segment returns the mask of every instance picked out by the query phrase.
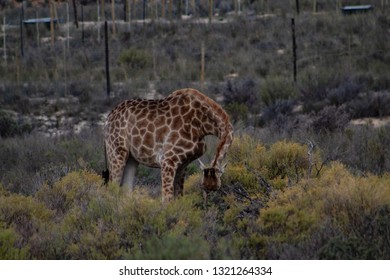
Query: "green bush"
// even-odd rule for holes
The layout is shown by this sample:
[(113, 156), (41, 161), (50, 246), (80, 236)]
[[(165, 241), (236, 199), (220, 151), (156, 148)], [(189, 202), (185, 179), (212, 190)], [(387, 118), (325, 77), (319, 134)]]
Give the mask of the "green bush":
[(310, 162), (307, 152), (308, 152), (308, 147), (297, 143), (282, 141), (283, 142), (278, 142), (272, 145), (268, 153), (268, 159), (267, 163), (269, 178), (276, 178), (278, 177), (283, 178), (287, 177), (291, 181), (298, 182), (303, 176), (307, 175), (311, 176), (311, 174), (306, 174), (309, 172)]
[(228, 155), (228, 161), (232, 163), (229, 164), (225, 173), (226, 183), (233, 183), (237, 181), (241, 182), (245, 188), (253, 190), (258, 189), (259, 183), (259, 178), (262, 177), (270, 181), (273, 186), (277, 188), (283, 188), (289, 185), (296, 184), (303, 178), (314, 176), (314, 166), (321, 164), (321, 159), (320, 152), (315, 150), (309, 152), (309, 147), (306, 145), (285, 141), (276, 142), (267, 148), (254, 138), (247, 135), (235, 137)]
[(5, 228), (0, 222), (0, 260), (11, 260), (24, 259), (28, 259), (28, 248), (25, 247), (19, 248), (21, 246), (17, 244), (19, 243), (21, 238), (20, 237), (12, 228)]
[(125, 65), (126, 66), (133, 70), (143, 69), (151, 65), (152, 60), (148, 52), (145, 51), (140, 49), (133, 48), (129, 48), (122, 51), (118, 59), (119, 64)]
[(266, 79), (260, 90), (261, 99), (266, 106), (270, 106), (274, 105), (277, 101), (293, 99), (297, 98), (297, 91), (293, 82), (290, 80), (283, 77), (273, 77)]
[(228, 113), (232, 122), (235, 123), (236, 123), (239, 121), (241, 121), (245, 123), (247, 122), (249, 114), (249, 110), (247, 106), (244, 104), (234, 102), (227, 105), (224, 108)]
[(24, 123), (19, 123), (14, 120), (10, 115), (5, 112), (1, 110), (0, 111), (0, 137), (6, 138), (8, 137), (12, 137), (20, 135), (27, 133), (30, 133), (32, 129), (32, 126), (28, 124)]

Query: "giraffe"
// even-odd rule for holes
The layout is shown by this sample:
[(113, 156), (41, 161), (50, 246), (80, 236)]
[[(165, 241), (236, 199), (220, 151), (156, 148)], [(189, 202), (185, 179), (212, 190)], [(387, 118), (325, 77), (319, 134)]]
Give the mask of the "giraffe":
[(233, 127), (227, 114), (220, 105), (196, 89), (187, 88), (175, 91), (164, 99), (154, 100), (133, 99), (124, 101), (116, 106), (107, 117), (104, 129), (104, 141), (109, 180), (133, 190), (134, 178), (138, 164), (161, 169), (162, 202), (167, 202), (183, 194), (184, 175), (187, 165), (202, 156), (206, 150), (205, 136), (213, 135), (219, 138), (216, 153), (209, 167), (201, 163), (203, 173), (202, 186), (205, 192), (219, 189), (221, 185), (220, 178), (224, 168), (222, 162), (233, 140)]

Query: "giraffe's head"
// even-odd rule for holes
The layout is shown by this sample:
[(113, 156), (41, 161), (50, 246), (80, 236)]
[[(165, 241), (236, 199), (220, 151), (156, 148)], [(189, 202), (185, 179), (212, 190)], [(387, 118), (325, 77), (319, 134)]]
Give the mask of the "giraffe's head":
[(203, 177), (201, 182), (201, 186), (206, 192), (215, 191), (221, 188), (221, 177), (224, 171), (225, 165), (221, 167), (211, 167), (207, 168), (199, 159), (201, 169), (202, 169), (203, 173)]

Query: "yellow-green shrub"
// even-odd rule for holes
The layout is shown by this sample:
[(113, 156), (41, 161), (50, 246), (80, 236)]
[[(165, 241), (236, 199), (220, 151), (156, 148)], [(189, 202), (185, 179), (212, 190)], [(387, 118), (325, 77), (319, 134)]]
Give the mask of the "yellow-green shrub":
[[(171, 247), (172, 250), (177, 250), (176, 245), (171, 244), (171, 240), (177, 239), (184, 243), (198, 243), (202, 227), (202, 212), (194, 206), (197, 200), (193, 195), (189, 194), (171, 202), (167, 205), (161, 203), (160, 199), (153, 199), (148, 195), (143, 192), (137, 191), (132, 193), (123, 201), (119, 213), (118, 224), (121, 237), (123, 241), (130, 242), (127, 257), (132, 258), (149, 256), (154, 258), (158, 256), (163, 256), (167, 258), (170, 256), (174, 257), (175, 253), (166, 249), (159, 253), (150, 252), (152, 244), (167, 242), (167, 246)], [(200, 249), (191, 248), (181, 249), (184, 258), (187, 251), (200, 253)], [(200, 254), (209, 256), (209, 251)]]
[(298, 182), (300, 178), (307, 174), (310, 164), (308, 158), (307, 151), (307, 147), (303, 145), (297, 143), (284, 141), (280, 141), (272, 145), (267, 153), (267, 158), (268, 176), (271, 178), (282, 177), (288, 177), (296, 182)]
[(202, 174), (200, 173), (195, 173), (186, 178), (186, 179), (184, 183), (184, 195), (197, 193), (200, 194), (201, 192), (200, 183), (201, 185)]
[(287, 189), (284, 191), (277, 194), (276, 198), (270, 201), (267, 208), (261, 211), (258, 222), (260, 223), (263, 233), (272, 237), (273, 240), (284, 242), (296, 242), (308, 237), (313, 230), (317, 227), (321, 216), (319, 212), (316, 208), (321, 206), (316, 188), (307, 190), (297, 185), (296, 187)]
[(260, 176), (268, 180), (277, 189), (282, 189), (287, 186), (290, 186), (297, 183), (303, 178), (314, 176), (314, 164), (321, 164), (320, 151), (309, 151), (309, 147), (305, 145), (293, 142), (283, 141), (276, 142), (267, 148), (256, 139), (246, 134), (235, 137), (228, 154), (228, 166), (224, 175), (225, 183), (229, 184), (238, 181), (246, 188), (254, 190), (259, 189), (259, 184), (258, 180)]
[(28, 254), (28, 248), (20, 246), (21, 236), (12, 228), (5, 228), (1, 222), (0, 224), (0, 260), (8, 260), (27, 259), (29, 255)]
[(21, 235), (25, 238), (27, 238), (37, 231), (41, 223), (45, 223), (50, 220), (53, 216), (53, 212), (46, 208), (44, 204), (36, 201), (31, 197), (26, 197), (21, 195), (15, 194), (11, 194), (8, 196), (0, 196), (0, 222), (3, 222), (7, 227), (11, 226)]
[(73, 207), (77, 206), (86, 208), (89, 201), (96, 193), (98, 189), (103, 188), (103, 182), (100, 176), (86, 170), (71, 172), (54, 184), (54, 186), (44, 185), (35, 195), (38, 200), (43, 202), (50, 209), (56, 210), (57, 214), (64, 213)]
[(250, 171), (244, 166), (240, 165), (229, 165), (231, 166), (227, 166), (223, 179), (223, 183), (228, 184), (233, 184), (237, 182), (238, 182), (248, 190), (257, 190), (259, 189), (259, 185), (258, 180), (256, 176), (257, 175), (252, 172), (248, 172)]
[(390, 178), (388, 174), (383, 176), (369, 175), (365, 177), (355, 176), (350, 173), (341, 163), (333, 163), (318, 180), (319, 186), (322, 186), (322, 191), (323, 211), (339, 228), (348, 233), (358, 230), (365, 226), (366, 220), (370, 215), (374, 215), (378, 210), (384, 207), (390, 206)]
[(242, 135), (235, 136), (235, 137), (227, 155), (228, 166), (231, 165), (245, 165), (252, 169), (259, 171), (263, 171), (267, 156), (266, 155), (266, 150), (265, 146), (260, 143), (257, 139), (246, 134)]

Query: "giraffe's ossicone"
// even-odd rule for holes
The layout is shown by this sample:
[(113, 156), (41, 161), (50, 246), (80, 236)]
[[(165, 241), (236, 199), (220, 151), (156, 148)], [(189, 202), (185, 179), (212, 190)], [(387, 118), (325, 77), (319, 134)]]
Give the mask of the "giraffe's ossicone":
[(176, 196), (183, 194), (184, 172), (188, 164), (202, 156), (206, 150), (206, 145), (203, 138), (208, 135), (216, 135), (219, 139), (215, 156), (210, 165), (204, 173), (203, 186), (206, 191), (218, 189), (221, 183), (220, 178), (223, 170), (222, 162), (233, 139), (233, 128), (226, 113), (220, 105), (195, 89), (182, 89), (174, 92), (164, 99), (156, 100), (145, 100), (137, 99), (124, 101), (115, 107), (108, 116), (104, 130), (104, 136), (107, 164), (109, 172), (109, 179), (132, 189), (137, 166), (140, 164), (161, 169), (162, 201), (169, 201)]

